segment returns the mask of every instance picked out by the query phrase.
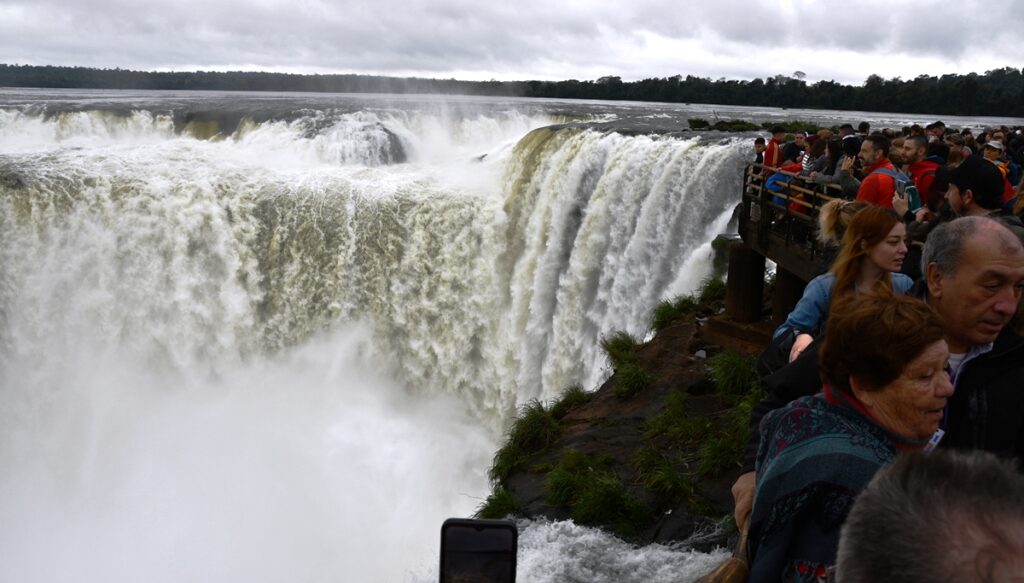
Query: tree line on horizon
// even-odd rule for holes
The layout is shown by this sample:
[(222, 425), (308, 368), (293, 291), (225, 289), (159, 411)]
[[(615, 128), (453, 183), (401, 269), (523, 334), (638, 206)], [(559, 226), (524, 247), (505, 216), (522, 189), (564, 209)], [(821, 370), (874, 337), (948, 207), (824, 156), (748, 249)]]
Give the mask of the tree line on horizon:
[(629, 82), (613, 75), (594, 80), (535, 81), (465, 81), (453, 79), (402, 78), (352, 74), (300, 74), (252, 72), (152, 72), (98, 68), (0, 64), (0, 87), (171, 90), (276, 91), (357, 93), (412, 93), (644, 101), (887, 112), (1024, 117), (1024, 70), (1009, 67), (977, 73), (934, 76), (922, 75), (910, 80), (888, 79), (873, 74), (860, 86), (846, 85), (833, 81), (806, 82), (802, 72), (746, 81), (675, 75)]

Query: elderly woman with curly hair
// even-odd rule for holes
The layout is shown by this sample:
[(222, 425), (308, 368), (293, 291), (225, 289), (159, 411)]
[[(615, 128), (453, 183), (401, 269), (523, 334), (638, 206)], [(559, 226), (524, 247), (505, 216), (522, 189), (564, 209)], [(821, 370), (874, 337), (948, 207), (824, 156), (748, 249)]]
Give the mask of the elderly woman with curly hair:
[(947, 371), (948, 351), (941, 322), (931, 308), (919, 300), (896, 294), (879, 284), (868, 293), (852, 294), (833, 304), (818, 363), (824, 385), (821, 394), (802, 398), (767, 415), (761, 425), (761, 443), (757, 458), (757, 487), (750, 525), (750, 581), (818, 581), (826, 579), (828, 569), (835, 564), (840, 528), (858, 493), (866, 486), (878, 469), (904, 451), (923, 450), (937, 433), (947, 400), (954, 393)]

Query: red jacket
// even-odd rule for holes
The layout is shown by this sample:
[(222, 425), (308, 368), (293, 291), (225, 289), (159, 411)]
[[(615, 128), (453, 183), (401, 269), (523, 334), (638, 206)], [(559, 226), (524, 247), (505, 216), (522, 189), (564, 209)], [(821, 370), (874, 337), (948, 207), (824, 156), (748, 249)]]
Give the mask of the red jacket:
[(936, 197), (942, 197), (944, 193), (933, 193), (932, 190), (934, 184), (936, 172), (940, 165), (939, 163), (931, 160), (923, 160), (909, 165), (909, 173), (921, 197), (923, 205), (930, 206)]
[(856, 201), (861, 201), (889, 208), (892, 208), (892, 199), (895, 193), (895, 178), (874, 171), (884, 168), (895, 170), (888, 158), (884, 158), (867, 168), (867, 175), (861, 183), (856, 197)]
[[(768, 141), (764, 155), (763, 161), (764, 165), (775, 168), (781, 165), (781, 143), (773, 138)], [(775, 172), (770, 170), (765, 170), (764, 173), (766, 178), (773, 174)]]

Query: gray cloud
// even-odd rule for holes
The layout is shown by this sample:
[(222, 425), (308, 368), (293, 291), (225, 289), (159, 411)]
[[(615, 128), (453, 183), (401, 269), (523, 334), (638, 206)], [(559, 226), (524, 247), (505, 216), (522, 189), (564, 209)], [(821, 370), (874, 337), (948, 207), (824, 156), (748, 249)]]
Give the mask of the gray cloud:
[[(455, 72), (486, 78), (590, 78), (602, 74), (616, 74), (628, 79), (679, 74), (752, 78), (804, 70), (812, 81), (818, 78), (857, 82), (874, 72), (911, 78), (920, 73), (963, 72), (972, 66), (1001, 66), (1020, 62), (1014, 33), (1024, 25), (1024, 14), (1009, 0), (990, 0), (981, 5), (923, 0), (913, 3), (873, 0), (846, 3), (791, 0), (673, 3), (662, 0), (638, 0), (628, 3), (604, 1), (561, 3), (539, 0), (515, 2), (471, 2), (467, 0), (348, 1), (306, 0), (153, 0), (144, 4), (128, 0), (0, 0), (0, 53), (9, 62), (154, 69), (255, 69), (412, 74), (446, 77)], [(651, 38), (663, 40), (669, 48), (654, 54), (648, 44)]]

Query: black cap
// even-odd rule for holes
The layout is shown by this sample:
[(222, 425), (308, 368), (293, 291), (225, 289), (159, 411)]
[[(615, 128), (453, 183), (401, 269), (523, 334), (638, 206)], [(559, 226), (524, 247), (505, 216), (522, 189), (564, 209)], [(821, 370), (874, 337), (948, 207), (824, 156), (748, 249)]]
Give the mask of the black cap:
[(952, 184), (957, 186), (961, 193), (970, 190), (976, 203), (981, 207), (987, 210), (1001, 209), (1004, 187), (1002, 174), (993, 163), (978, 155), (970, 155), (962, 163), (954, 168), (943, 166), (936, 171), (936, 179)]

